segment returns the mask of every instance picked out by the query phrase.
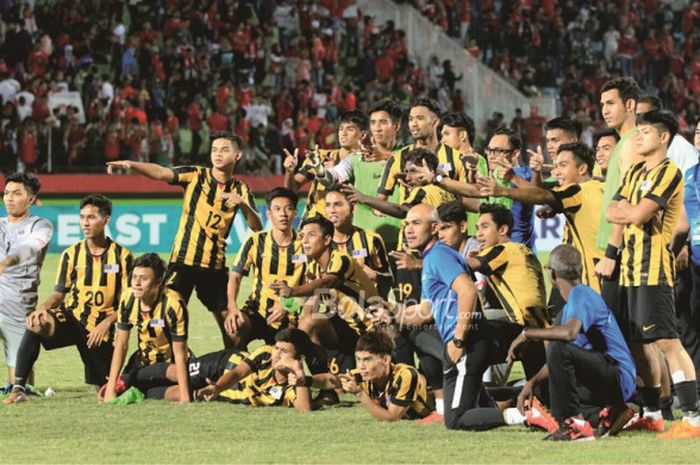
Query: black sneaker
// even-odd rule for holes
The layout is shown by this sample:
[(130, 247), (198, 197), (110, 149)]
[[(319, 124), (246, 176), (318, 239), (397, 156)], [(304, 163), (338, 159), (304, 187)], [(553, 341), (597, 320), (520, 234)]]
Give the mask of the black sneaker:
[(598, 425), (595, 432), (595, 437), (600, 438), (611, 436), (615, 436), (621, 431), (625, 424), (631, 420), (635, 413), (633, 409), (629, 408), (626, 404), (620, 404), (606, 407), (600, 412)]
[(577, 419), (570, 417), (565, 420), (560, 426), (558, 430), (546, 436), (543, 440), (556, 441), (586, 441), (595, 439), (593, 428), (588, 421)]
[(317, 406), (319, 408), (324, 406), (328, 406), (337, 404), (340, 402), (338, 394), (333, 390), (321, 390), (313, 400), (313, 401)]

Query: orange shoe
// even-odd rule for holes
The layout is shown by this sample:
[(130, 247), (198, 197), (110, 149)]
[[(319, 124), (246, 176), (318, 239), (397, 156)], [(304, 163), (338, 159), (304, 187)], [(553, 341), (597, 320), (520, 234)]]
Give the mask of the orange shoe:
[(27, 395), (24, 387), (18, 385), (14, 385), (12, 390), (3, 401), (3, 404), (9, 405), (12, 404), (19, 403), (23, 402), (27, 400)]
[(658, 439), (672, 439), (674, 440), (679, 439), (700, 438), (700, 426), (694, 426), (686, 420), (680, 420), (672, 423), (672, 424), (669, 430), (656, 436)]
[(665, 425), (663, 417), (658, 418), (653, 420), (648, 417), (640, 417), (637, 413), (623, 428), (624, 431), (642, 431), (663, 432), (665, 429)]
[(559, 429), (559, 425), (555, 418), (550, 414), (536, 397), (534, 397), (532, 403), (526, 402), (524, 407), (526, 420), (525, 421), (525, 425), (534, 430), (540, 429), (546, 431), (551, 434), (555, 432)]
[(415, 421), (417, 424), (422, 425), (422, 426), (429, 425), (440, 422), (440, 423), (444, 423), (444, 416), (434, 411), (434, 412), (423, 418)]
[(625, 404), (619, 404), (606, 407), (600, 412), (598, 426), (596, 430), (596, 437), (601, 438), (609, 436), (616, 436), (630, 421), (635, 415), (635, 412)]

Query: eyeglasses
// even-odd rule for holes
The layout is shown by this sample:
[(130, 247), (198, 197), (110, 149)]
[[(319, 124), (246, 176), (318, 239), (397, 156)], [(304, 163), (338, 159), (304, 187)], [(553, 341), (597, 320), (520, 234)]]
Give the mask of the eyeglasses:
[(507, 149), (497, 148), (487, 147), (485, 150), (487, 154), (493, 154), (499, 156), (504, 156), (509, 154), (510, 153), (514, 152), (514, 149)]

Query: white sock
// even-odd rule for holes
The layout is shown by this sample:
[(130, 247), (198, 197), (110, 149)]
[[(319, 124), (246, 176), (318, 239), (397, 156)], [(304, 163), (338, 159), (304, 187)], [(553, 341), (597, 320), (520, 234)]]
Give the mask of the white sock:
[(644, 417), (648, 418), (650, 420), (657, 420), (663, 418), (661, 410), (648, 410), (645, 406), (644, 413)]
[(435, 401), (436, 412), (441, 415), (444, 415), (444, 399), (442, 398), (436, 398)]
[(508, 408), (503, 411), (504, 420), (507, 425), (521, 425), (526, 421), (526, 417), (520, 413), (520, 411), (516, 408)]

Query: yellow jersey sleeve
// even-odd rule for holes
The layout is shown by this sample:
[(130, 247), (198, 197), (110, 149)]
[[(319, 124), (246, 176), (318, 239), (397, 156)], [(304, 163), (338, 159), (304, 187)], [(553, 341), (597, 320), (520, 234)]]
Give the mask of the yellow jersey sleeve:
[(254, 261), (254, 251), (257, 249), (256, 244), (257, 233), (251, 233), (248, 237), (239, 251), (235, 259), (232, 267), (232, 271), (245, 275), (247, 275)]
[(578, 184), (571, 184), (567, 186), (554, 187), (551, 192), (557, 202), (552, 208), (558, 213), (565, 213), (563, 212), (575, 213), (579, 211), (583, 203), (583, 198), (581, 188)]
[[(662, 209), (666, 208), (669, 200), (678, 192), (682, 192), (684, 185), (683, 175), (680, 170), (674, 165), (669, 164), (666, 168), (662, 169), (646, 194), (642, 197), (653, 201), (659, 205)], [(645, 190), (643, 185), (641, 190)]]
[(378, 187), (377, 192), (384, 195), (389, 196), (393, 194), (396, 184), (396, 177), (400, 172), (400, 152), (395, 152), (387, 161)]
[(72, 276), (75, 263), (74, 262), (75, 258), (74, 247), (71, 247), (63, 252), (60, 259), (54, 290), (61, 293), (67, 293), (73, 286)]
[(333, 274), (344, 280), (351, 266), (351, 258), (343, 253), (332, 253), (329, 264), (326, 271), (329, 274)]
[(496, 274), (502, 273), (508, 263), (508, 254), (506, 248), (500, 244), (486, 249), (477, 255), (477, 258), (481, 264), (482, 269), (479, 271), (485, 275)]
[(389, 402), (400, 407), (409, 407), (418, 399), (419, 373), (412, 367), (404, 366), (397, 369), (392, 378), (390, 389)]
[(188, 314), (185, 302), (184, 302), (180, 296), (178, 299), (171, 302), (164, 314), (166, 322), (165, 322), (169, 330), (172, 341), (179, 342), (186, 341), (188, 336)]
[(185, 186), (194, 181), (197, 180), (199, 174), (202, 169), (201, 167), (193, 166), (180, 166), (172, 168), (172, 170), (174, 175), (172, 180), (169, 184)]

